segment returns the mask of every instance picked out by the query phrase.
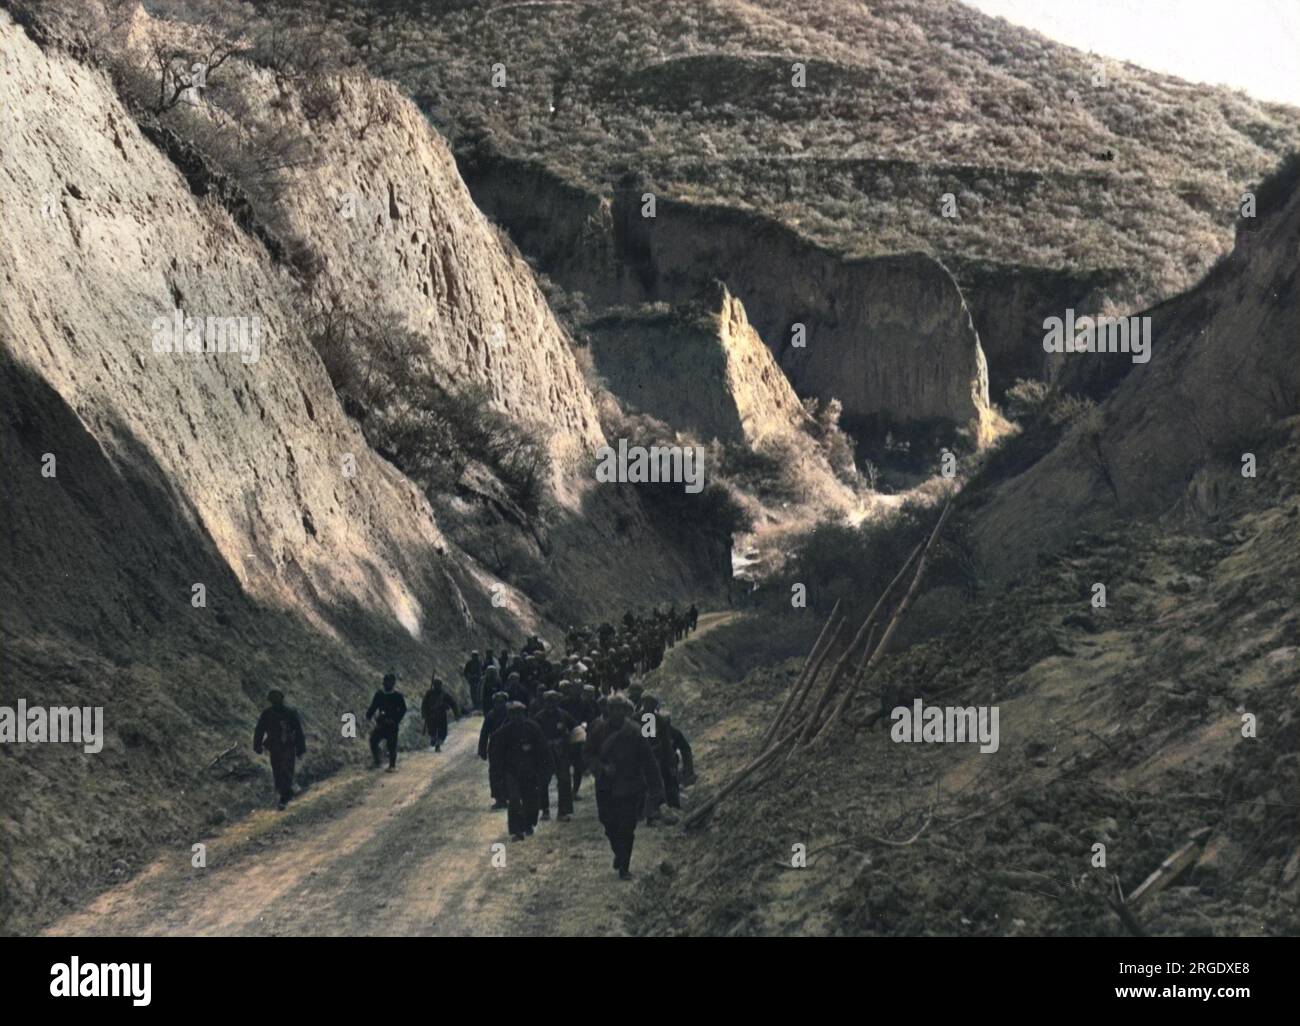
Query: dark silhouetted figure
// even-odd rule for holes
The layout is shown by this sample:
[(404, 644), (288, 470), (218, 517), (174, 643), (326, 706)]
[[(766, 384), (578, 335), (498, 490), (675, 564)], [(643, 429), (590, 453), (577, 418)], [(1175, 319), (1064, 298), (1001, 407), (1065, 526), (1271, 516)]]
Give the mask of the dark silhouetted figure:
[[(573, 814), (572, 771), (569, 749), (569, 737), (578, 722), (560, 706), (560, 692), (548, 691), (543, 694), (542, 707), (532, 717), (542, 730), (549, 750), (549, 762), (556, 780), (558, 796), (557, 820), (568, 821)], [(543, 779), (540, 792), (541, 819), (549, 819), (549, 787), (552, 773), (548, 773)]]
[(462, 670), (462, 675), (466, 683), (470, 698), (470, 709), (481, 708), (485, 701), (482, 695), (482, 680), (485, 668), (478, 651), (474, 650)]
[(424, 697), (421, 706), (421, 716), (434, 751), (441, 751), (441, 745), (448, 735), (448, 709), (458, 720), (461, 714), (460, 708), (450, 694), (445, 691), (444, 682), (435, 675), (432, 680), (430, 688)]
[(628, 718), (632, 711), (632, 704), (620, 696), (608, 698), (605, 717), (590, 727), (584, 753), (586, 764), (595, 771), (598, 816), (604, 828), (614, 856), (614, 867), (623, 881), (631, 878), (630, 863), (637, 820), (642, 807), (658, 808), (663, 800), (663, 783), (654, 753), (636, 725)]
[[(502, 691), (497, 691), (491, 697), (492, 707), (487, 711), (481, 728), (478, 749), (479, 759), (486, 761), (490, 760), (490, 744), (492, 736), (505, 724), (507, 717), (507, 694)], [(496, 775), (489, 764), (489, 779), (490, 791), (493, 802), (491, 808), (495, 810), (507, 808), (506, 796)]]
[(533, 833), (538, 821), (541, 785), (551, 770), (548, 745), (540, 727), (526, 716), (526, 710), (522, 703), (512, 702), (507, 705), (507, 722), (491, 737), (489, 748), (490, 771), (497, 776), (508, 800), (508, 828), (513, 840), (520, 841)]
[(601, 714), (596, 702), (597, 694), (596, 689), (590, 685), (583, 685), (575, 688), (575, 701), (565, 707), (578, 724), (584, 725), (584, 730), (579, 735), (583, 740), (571, 740), (569, 750), (572, 769), (572, 792), (574, 801), (582, 800), (579, 792), (585, 769), (583, 750), (586, 735), (585, 726), (596, 722)]
[(269, 751), (275, 789), (279, 797), (278, 808), (283, 809), (292, 796), (296, 757), (304, 755), (306, 750), (305, 737), (298, 712), (284, 704), (284, 695), (279, 689), (268, 692), (269, 707), (260, 716), (255, 729), (253, 744), (254, 751), (260, 755), (265, 747)]
[(388, 771), (393, 773), (396, 769), (399, 726), (407, 711), (406, 702), (401, 693), (396, 691), (396, 675), (390, 672), (383, 678), (382, 689), (376, 692), (366, 714), (367, 720), (375, 719), (375, 725), (369, 738), (374, 768), (378, 768), (380, 764), (379, 748), (382, 741), (386, 745), (389, 762)]

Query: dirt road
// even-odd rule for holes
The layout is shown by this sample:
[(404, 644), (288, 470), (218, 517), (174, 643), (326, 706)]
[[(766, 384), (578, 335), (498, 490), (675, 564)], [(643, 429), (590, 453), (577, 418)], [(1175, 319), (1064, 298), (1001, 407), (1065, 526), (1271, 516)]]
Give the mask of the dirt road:
[[(490, 811), (485, 764), (477, 758), (476, 747), (481, 718), (473, 715), (453, 724), (443, 752), (401, 752), (397, 773), (349, 770), (306, 790), (285, 812), (257, 811), (205, 840), (206, 868), (194, 867), (192, 848), (166, 852), (136, 878), (99, 896), (88, 907), (57, 920), (45, 933), (57, 935), (613, 935), (625, 933), (624, 914), (634, 883), (619, 882), (597, 814), (589, 778), (570, 823), (545, 822), (526, 842), (510, 842), (504, 811)], [(657, 873), (679, 837), (680, 827), (638, 828), (632, 868), (639, 875)], [(670, 699), (672, 667), (684, 651), (679, 644), (656, 673)], [(694, 639), (734, 617), (731, 612), (704, 615)]]

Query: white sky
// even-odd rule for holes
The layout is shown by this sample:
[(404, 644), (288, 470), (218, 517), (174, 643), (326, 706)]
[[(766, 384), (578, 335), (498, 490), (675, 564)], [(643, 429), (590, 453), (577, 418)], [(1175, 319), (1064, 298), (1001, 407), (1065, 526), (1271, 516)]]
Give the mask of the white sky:
[(1033, 29), (1068, 46), (1123, 60), (1189, 80), (1240, 87), (1256, 98), (1300, 105), (1300, 0), (963, 0), (981, 11)]

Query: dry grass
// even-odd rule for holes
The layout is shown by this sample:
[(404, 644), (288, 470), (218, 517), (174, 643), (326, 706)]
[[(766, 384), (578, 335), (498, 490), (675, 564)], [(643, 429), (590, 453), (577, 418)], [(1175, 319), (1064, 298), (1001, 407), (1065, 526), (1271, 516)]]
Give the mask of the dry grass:
[[(951, 259), (1083, 270), (1123, 270), (1131, 283), (1130, 302), (1152, 302), (1191, 284), (1229, 247), (1241, 193), (1300, 142), (1300, 109), (1254, 101), (1237, 90), (1196, 85), (1066, 48), (949, 0), (889, 0), (868, 5), (844, 0), (668, 0), (658, 3), (408, 3), (377, 12), (369, 4), (317, 0), (361, 61), (406, 88), (450, 139), (490, 132), (504, 153), (535, 158), (586, 186), (606, 190), (625, 167), (643, 171), (667, 194), (773, 213), (819, 241), (854, 254), (923, 249)], [(957, 217), (940, 217), (941, 196), (956, 199)], [(806, 87), (791, 86), (793, 63), (806, 67)], [(505, 88), (491, 85), (495, 64), (505, 66)]]

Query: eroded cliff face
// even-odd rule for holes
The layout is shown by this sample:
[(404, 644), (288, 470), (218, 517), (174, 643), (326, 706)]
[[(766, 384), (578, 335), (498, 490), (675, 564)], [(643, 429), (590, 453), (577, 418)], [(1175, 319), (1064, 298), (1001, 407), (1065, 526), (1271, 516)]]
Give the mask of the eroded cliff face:
[(990, 397), (998, 403), (1017, 379), (1050, 381), (1058, 370), (1043, 348), (1045, 318), (1065, 316), (1066, 309), (1074, 309), (1076, 316), (1094, 315), (1105, 309), (1108, 301), (1123, 309), (1131, 309), (1122, 275), (1117, 271), (1074, 272), (967, 261), (947, 261), (964, 294), (988, 364)]
[[(8, 73), (0, 84), (15, 119), (4, 154), (6, 349), (16, 365), (56, 394), (100, 440), (106, 459), (125, 462), (146, 457), (161, 482), (183, 497), (245, 590), (259, 599), (297, 607), (306, 589), (323, 604), (350, 599), (391, 615), (415, 635), (425, 627), (411, 556), (442, 546), (442, 535), (419, 491), (370, 451), (358, 429), (342, 414), (319, 360), (303, 333), (303, 309), (289, 276), (219, 206), (194, 197), (178, 171), (139, 130), (100, 74), (56, 53), (43, 53), (5, 17), (3, 42)], [(156, 351), (173, 342), (177, 310), (187, 318), (240, 318), (250, 345), (245, 352), (198, 354)], [(70, 465), (49, 486), (77, 476)]]
[(509, 228), (519, 244), (566, 287), (582, 291), (597, 305), (684, 301), (718, 277), (744, 305), (756, 329), (773, 350), (799, 395), (841, 399), (846, 415), (906, 422), (941, 418), (964, 426), (988, 417), (988, 372), (972, 320), (954, 278), (936, 259), (923, 254), (847, 260), (800, 237), (795, 231), (757, 214), (654, 197), (654, 217), (646, 215), (650, 186), (634, 181), (623, 182), (608, 201), (563, 184), (535, 165), (513, 164), (487, 147), (465, 152), (461, 161), (478, 203)]
[(1300, 327), (1297, 317), (1295, 253), (1300, 242), (1300, 192), (1293, 187), (1253, 232), (1240, 236), (1232, 254), (1193, 289), (1150, 310), (1150, 361), (1136, 364), (1128, 354), (1073, 353), (1061, 358), (1081, 366), (1064, 370), (1079, 380), (1098, 380), (1098, 392), (1110, 396), (1043, 459), (996, 489), (974, 518), (978, 556), (996, 577), (1011, 577), (1023, 570), (1036, 553), (1057, 547), (1081, 530), (1129, 518), (1185, 512), (1196, 516), (1212, 515), (1233, 491), (1257, 486), (1242, 473), (1244, 456), (1267, 445), (1271, 424), (1300, 412)]
[[(475, 509), (460, 497), (438, 505), (374, 451), (342, 407), (306, 327), (326, 289), (381, 307), (428, 341), (427, 358), (441, 377), (482, 382), (510, 414), (548, 426), (558, 509), (547, 600), (601, 610), (633, 579), (646, 602), (701, 586), (693, 566), (661, 542), (635, 497), (595, 490), (583, 468), (601, 436), (591, 395), (527, 267), (474, 209), (445, 149), (408, 103), (373, 82), (379, 121), (361, 137), (349, 122), (314, 127), (293, 119), (301, 99), (249, 73), (248, 98), (285, 116), (284, 130), (314, 133), (321, 162), (293, 173), (282, 202), (285, 222), (324, 263), (312, 290), (283, 262), (280, 244), (171, 149), (165, 132), (144, 133), (106, 77), (46, 38), (42, 47), (0, 10), (0, 105), (6, 117), (0, 175), (3, 215), (0, 393), (3, 397), (4, 556), (1, 560), (4, 701), (104, 708), (104, 750), (93, 757), (60, 745), (20, 745), (0, 763), (0, 793), (25, 795), (22, 814), (6, 804), (0, 823), (6, 854), (3, 920), (16, 929), (56, 910), (52, 903), (130, 872), (150, 846), (173, 844), (184, 854), (198, 831), (266, 793), (250, 781), (268, 773), (248, 749), (249, 732), (269, 688), (281, 687), (306, 720), (309, 750), (300, 779), (311, 781), (360, 756), (364, 745), (339, 729), (345, 714), (360, 715), (381, 673), (396, 668), (411, 699), (436, 670), (451, 681), (466, 649), (545, 625), (521, 580), (469, 557), (451, 534)], [(208, 319), (234, 352), (184, 352), (190, 329)], [(356, 216), (339, 216), (350, 192)]]
[(727, 363), (727, 391), (734, 399), (743, 436), (750, 445), (760, 444), (764, 438), (797, 430), (806, 422), (807, 416), (797, 396), (749, 320), (743, 304), (723, 286), (719, 290), (719, 338)]
[(597, 371), (626, 408), (653, 416), (672, 427), (700, 437), (755, 446), (766, 437), (796, 430), (808, 418), (796, 394), (765, 344), (748, 321), (743, 305), (720, 284), (710, 297), (674, 308), (654, 307), (617, 312), (589, 324)]
[[(592, 397), (577, 368), (569, 345), (526, 264), (511, 244), (504, 242), (472, 201), (446, 145), (411, 102), (385, 82), (345, 79), (339, 83), (342, 117), (313, 125), (316, 164), (293, 172), (280, 204), (292, 229), (310, 239), (324, 266), (316, 291), (364, 297), (373, 309), (397, 315), (407, 327), (429, 343), (429, 356), (442, 377), (485, 384), (501, 407), (524, 422), (546, 426), (558, 467), (571, 476), (603, 440)], [(302, 114), (291, 107), (283, 113), (287, 129), (302, 129)], [(268, 74), (251, 86), (267, 99), (276, 93)], [(369, 107), (383, 112), (361, 129)]]

